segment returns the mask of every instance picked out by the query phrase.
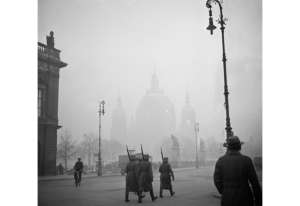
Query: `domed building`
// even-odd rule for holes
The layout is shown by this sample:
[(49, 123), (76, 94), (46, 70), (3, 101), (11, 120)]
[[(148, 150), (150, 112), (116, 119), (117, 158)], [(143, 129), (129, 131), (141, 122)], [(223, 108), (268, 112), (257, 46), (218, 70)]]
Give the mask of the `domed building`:
[(165, 95), (163, 91), (159, 89), (158, 83), (159, 83), (158, 79), (154, 73), (151, 80), (151, 89), (147, 91), (145, 96), (141, 100), (137, 108), (136, 113), (135, 123), (136, 135), (135, 141), (137, 145), (143, 144), (144, 151), (151, 153), (155, 152), (152, 150), (155, 149), (155, 145), (161, 142), (161, 139), (166, 138), (170, 138), (171, 134), (176, 133), (176, 128), (174, 106), (167, 96)]
[(120, 92), (118, 95), (117, 102), (117, 106), (113, 113), (112, 118), (111, 137), (111, 138), (120, 142), (123, 143), (126, 141), (127, 135), (127, 121), (126, 114), (122, 107), (121, 103)]
[(194, 108), (191, 106), (190, 101), (190, 97), (187, 90), (186, 89), (185, 104), (182, 109), (181, 120), (179, 129), (179, 133), (180, 137), (184, 137), (195, 138), (195, 129), (196, 117)]

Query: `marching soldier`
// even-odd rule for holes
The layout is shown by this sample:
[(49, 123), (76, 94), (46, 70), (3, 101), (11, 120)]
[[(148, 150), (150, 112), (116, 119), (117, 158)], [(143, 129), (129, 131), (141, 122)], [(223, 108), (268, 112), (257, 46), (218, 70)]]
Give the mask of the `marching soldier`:
[(125, 198), (125, 202), (129, 202), (128, 195), (129, 197), (129, 192), (134, 192), (138, 194), (138, 185), (136, 173), (136, 168), (137, 164), (135, 160), (136, 158), (136, 156), (135, 155), (131, 155), (131, 161), (128, 162), (126, 166), (125, 173), (127, 174), (126, 177), (126, 187)]
[(174, 191), (173, 193), (171, 181), (171, 175), (174, 182), (174, 175), (171, 166), (168, 162), (168, 158), (166, 157), (163, 158), (163, 162), (160, 166), (159, 171), (161, 173), (160, 178), (160, 197), (163, 198), (163, 194), (162, 196), (163, 189), (168, 190), (170, 190), (171, 197), (172, 196), (176, 193)]
[[(142, 157), (137, 157), (138, 162), (135, 170), (136, 175), (137, 183), (138, 184), (140, 174), (141, 174), (140, 164), (143, 160)], [(145, 195), (142, 195), (143, 191), (139, 192), (141, 193), (142, 196), (140, 197), (143, 198), (145, 197)], [(139, 197), (138, 193), (137, 194)]]
[(141, 162), (139, 167), (140, 171), (139, 179), (138, 183), (139, 187), (139, 198), (138, 202), (141, 203), (142, 203), (141, 198), (142, 200), (142, 196), (141, 195), (143, 191), (146, 192), (150, 191), (150, 195), (153, 201), (159, 197), (155, 196), (154, 197), (152, 184), (153, 180), (153, 176), (152, 165), (150, 161), (149, 163), (149, 155), (145, 153), (144, 158), (145, 160)]

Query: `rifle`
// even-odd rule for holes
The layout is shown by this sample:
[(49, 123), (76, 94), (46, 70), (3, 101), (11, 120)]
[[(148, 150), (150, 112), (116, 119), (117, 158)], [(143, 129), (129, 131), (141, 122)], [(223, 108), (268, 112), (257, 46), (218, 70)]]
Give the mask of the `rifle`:
[(126, 144), (127, 152), (128, 156), (130, 161), (131, 161), (131, 159), (128, 149), (127, 145)]
[(161, 150), (162, 162), (163, 164), (163, 156), (162, 147)]
[(142, 157), (144, 161), (144, 157), (142, 145), (141, 143), (141, 147)]

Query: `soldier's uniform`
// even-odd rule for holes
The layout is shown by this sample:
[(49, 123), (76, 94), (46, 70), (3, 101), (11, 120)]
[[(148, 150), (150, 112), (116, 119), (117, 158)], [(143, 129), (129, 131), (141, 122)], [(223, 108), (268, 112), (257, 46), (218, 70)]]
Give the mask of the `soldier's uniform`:
[(139, 187), (139, 201), (137, 202), (141, 203), (142, 202), (141, 199), (142, 199), (141, 195), (142, 191), (147, 192), (149, 191), (151, 196), (152, 200), (153, 201), (159, 197), (155, 196), (154, 197), (152, 184), (153, 180), (153, 176), (152, 165), (150, 161), (149, 163), (149, 155), (145, 154), (144, 157), (145, 160), (140, 163), (139, 168), (140, 172), (139, 173), (139, 179), (138, 183)]
[(159, 172), (161, 173), (160, 178), (160, 197), (163, 198), (162, 191), (163, 193), (163, 189), (168, 190), (170, 190), (171, 197), (172, 196), (176, 193), (174, 191), (173, 193), (171, 181), (171, 175), (174, 182), (174, 174), (172, 170), (171, 166), (168, 162), (168, 158), (166, 157), (164, 157), (163, 160), (164, 162), (160, 165)]
[(136, 168), (137, 164), (135, 160), (135, 155), (131, 155), (131, 161), (128, 162), (126, 166), (125, 173), (127, 173), (126, 178), (126, 185), (125, 198), (125, 202), (129, 202), (128, 195), (129, 197), (129, 192), (133, 192), (138, 193), (138, 185), (136, 173)]

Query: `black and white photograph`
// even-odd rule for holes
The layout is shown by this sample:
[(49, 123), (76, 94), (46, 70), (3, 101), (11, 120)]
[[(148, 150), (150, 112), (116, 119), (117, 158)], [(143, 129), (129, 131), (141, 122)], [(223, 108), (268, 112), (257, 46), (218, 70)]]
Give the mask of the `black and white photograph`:
[[(37, 44), (37, 51), (32, 42), (33, 54), (25, 58), (32, 60), (33, 64), (20, 70), (31, 70), (30, 89), (31, 95), (21, 92), (17, 106), (23, 118), (18, 120), (30, 125), (32, 135), (15, 125), (14, 130), (24, 131), (20, 138), (30, 139), (30, 145), (19, 142), (24, 152), (13, 151), (19, 156), (13, 162), (24, 161), (30, 168), (14, 163), (18, 175), (31, 175), (30, 183), (34, 185), (33, 205), (48, 206), (150, 205), (257, 206), (266, 205), (271, 193), (270, 187), (291, 174), (287, 172), (277, 176), (279, 170), (293, 165), (283, 163), (289, 158), (287, 146), (294, 143), (280, 129), (280, 121), (288, 120), (280, 116), (288, 105), (278, 108), (279, 103), (269, 99), (270, 94), (282, 100), (287, 96), (280, 87), (279, 79), (284, 77), (285, 73), (276, 77), (269, 73), (270, 67), (264, 65), (271, 53), (265, 51), (265, 42), (273, 41), (273, 45), (267, 46), (273, 53), (281, 42), (265, 36), (283, 28), (272, 27), (271, 31), (264, 28), (271, 16), (264, 14), (264, 8), (273, 3), (258, 0), (36, 0), (34, 9), (27, 14), (37, 18), (32, 20), (35, 31), (32, 38)], [(28, 110), (21, 103), (30, 99), (31, 114), (33, 118), (27, 119), (21, 110)], [(27, 39), (21, 35), (31, 28), (22, 24), (16, 36), (20, 42)], [(276, 153), (267, 152), (273, 142), (282, 142)], [(266, 83), (272, 76), (278, 83), (277, 87)], [(18, 55), (26, 54), (26, 48), (19, 46)], [(19, 191), (27, 190), (21, 179)], [(265, 133), (270, 125), (274, 134)], [(26, 79), (25, 73), (13, 74)], [(292, 33), (293, 28), (287, 27), (286, 32)], [(275, 68), (273, 73), (278, 75), (279, 71)], [(273, 64), (278, 59), (274, 55)], [(272, 181), (264, 182), (265, 178)]]

